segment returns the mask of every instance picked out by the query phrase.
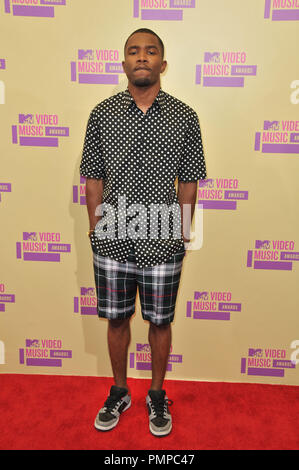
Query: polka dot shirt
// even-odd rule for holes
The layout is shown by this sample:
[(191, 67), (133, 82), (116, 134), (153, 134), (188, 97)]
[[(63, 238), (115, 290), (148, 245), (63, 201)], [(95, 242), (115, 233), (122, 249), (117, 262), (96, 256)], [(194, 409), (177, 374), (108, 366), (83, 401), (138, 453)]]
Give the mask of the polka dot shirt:
[[(168, 208), (179, 208), (174, 181), (191, 182), (206, 178), (206, 169), (200, 128), (196, 112), (190, 107), (161, 89), (145, 115), (137, 106), (128, 89), (100, 102), (91, 112), (87, 126), (80, 169), (80, 174), (87, 178), (104, 179), (102, 218), (97, 224), (95, 233), (91, 235), (92, 248), (100, 254), (121, 262), (125, 262), (131, 249), (135, 250), (137, 267), (147, 267), (163, 263), (173, 255), (184, 248), (184, 244), (181, 233), (174, 230), (175, 223), (181, 215)], [(165, 208), (159, 212), (159, 208)]]

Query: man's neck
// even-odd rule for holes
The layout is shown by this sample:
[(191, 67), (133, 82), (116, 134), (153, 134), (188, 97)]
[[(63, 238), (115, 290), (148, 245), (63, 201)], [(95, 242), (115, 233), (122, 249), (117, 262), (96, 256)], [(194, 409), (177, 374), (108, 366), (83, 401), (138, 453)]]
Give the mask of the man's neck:
[(161, 86), (159, 81), (157, 83), (148, 87), (138, 87), (128, 82), (128, 89), (132, 96), (138, 108), (142, 110), (145, 114), (151, 106), (159, 92)]

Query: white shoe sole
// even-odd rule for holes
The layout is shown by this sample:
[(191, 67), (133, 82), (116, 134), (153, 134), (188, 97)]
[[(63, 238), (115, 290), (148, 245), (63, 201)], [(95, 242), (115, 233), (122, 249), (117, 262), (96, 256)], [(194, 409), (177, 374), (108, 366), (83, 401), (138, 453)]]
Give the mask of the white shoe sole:
[[(114, 428), (118, 423), (121, 415), (117, 418), (117, 419), (112, 425), (108, 426), (103, 426), (97, 423), (97, 419), (95, 420), (94, 425), (97, 430), (104, 431), (108, 431)], [(125, 411), (129, 408), (130, 408), (131, 404), (131, 399), (130, 401), (126, 407), (124, 409), (121, 414)]]
[(167, 436), (171, 432), (172, 428), (172, 423), (169, 430), (166, 431), (168, 432), (162, 431), (157, 431), (153, 429), (152, 430), (151, 424), (150, 422), (150, 431), (154, 436), (159, 437)]

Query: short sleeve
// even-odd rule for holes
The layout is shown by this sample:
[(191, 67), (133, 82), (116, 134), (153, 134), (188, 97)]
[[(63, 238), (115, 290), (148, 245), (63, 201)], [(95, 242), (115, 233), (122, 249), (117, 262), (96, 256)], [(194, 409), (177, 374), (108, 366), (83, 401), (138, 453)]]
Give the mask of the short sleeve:
[(80, 175), (88, 178), (105, 179), (105, 174), (104, 161), (101, 153), (100, 138), (100, 131), (95, 109), (90, 113), (89, 119), (87, 125), (80, 168)]
[(203, 148), (200, 127), (197, 115), (193, 110), (189, 124), (189, 126), (186, 133), (178, 171), (178, 181), (183, 182), (190, 182), (205, 179), (207, 175)]

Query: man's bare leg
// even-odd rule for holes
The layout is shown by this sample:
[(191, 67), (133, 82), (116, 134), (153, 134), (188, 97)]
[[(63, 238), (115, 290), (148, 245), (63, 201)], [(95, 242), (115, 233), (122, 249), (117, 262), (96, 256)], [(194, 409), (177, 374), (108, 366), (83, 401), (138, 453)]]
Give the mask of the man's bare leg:
[(151, 349), (152, 361), (152, 379), (151, 390), (162, 390), (164, 380), (166, 372), (168, 360), (171, 344), (171, 324), (161, 325), (158, 326), (150, 322), (149, 333), (149, 341)]
[(127, 367), (128, 349), (130, 342), (131, 337), (130, 330), (130, 318), (122, 320), (109, 320), (108, 331), (108, 346), (110, 357), (111, 364), (114, 377), (115, 385), (119, 387), (123, 387), (129, 389), (127, 382)]

